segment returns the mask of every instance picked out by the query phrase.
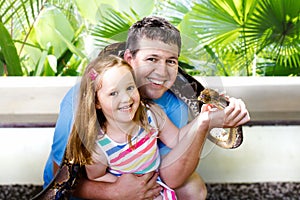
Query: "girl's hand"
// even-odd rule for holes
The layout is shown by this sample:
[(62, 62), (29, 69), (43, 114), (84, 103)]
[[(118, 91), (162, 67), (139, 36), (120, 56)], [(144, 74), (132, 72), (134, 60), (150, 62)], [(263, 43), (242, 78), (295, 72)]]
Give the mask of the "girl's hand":
[(231, 98), (229, 100), (230, 102), (228, 106), (224, 109), (225, 115), (224, 120), (223, 127), (228, 128), (236, 127), (240, 125), (244, 124), (249, 121), (250, 121), (250, 116), (245, 104), (241, 99)]
[(209, 125), (209, 129), (214, 128), (230, 128), (238, 126), (243, 124), (249, 121), (250, 119), (249, 113), (244, 103), (241, 99), (231, 98), (229, 100), (230, 104), (223, 110), (219, 110), (208, 104), (204, 104), (201, 108), (200, 117), (201, 118), (203, 122), (207, 122)]

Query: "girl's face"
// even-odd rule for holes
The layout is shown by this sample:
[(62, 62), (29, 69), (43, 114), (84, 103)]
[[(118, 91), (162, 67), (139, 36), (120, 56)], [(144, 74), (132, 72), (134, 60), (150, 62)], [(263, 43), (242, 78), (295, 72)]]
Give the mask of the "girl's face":
[(112, 119), (115, 122), (127, 122), (132, 121), (137, 110), (140, 102), (140, 96), (133, 77), (128, 67), (124, 65), (120, 67), (114, 67), (110, 68), (104, 72), (102, 76), (101, 87), (96, 93), (98, 100), (96, 104), (96, 109), (102, 109), (102, 111), (109, 123)]

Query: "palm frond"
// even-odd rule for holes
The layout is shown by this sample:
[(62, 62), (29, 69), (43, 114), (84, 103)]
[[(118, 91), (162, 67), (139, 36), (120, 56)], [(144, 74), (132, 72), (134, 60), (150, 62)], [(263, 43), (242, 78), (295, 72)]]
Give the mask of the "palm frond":
[(300, 2), (296, 0), (265, 0), (258, 3), (256, 12), (252, 15), (246, 28), (246, 32), (248, 39), (248, 43), (255, 43), (259, 44), (258, 50), (257, 54), (262, 53), (261, 51), (265, 51), (271, 53), (273, 57), (274, 62), (279, 64), (281, 66), (300, 67), (299, 57), (300, 51), (300, 40), (299, 36), (300, 32)]
[(169, 0), (165, 1), (160, 1), (157, 5), (156, 9), (154, 13), (156, 15), (164, 17), (166, 19), (176, 26), (180, 24), (186, 14), (190, 11), (194, 4), (194, 0)]
[(131, 11), (131, 15), (127, 13), (122, 13), (115, 10), (109, 9), (107, 11), (107, 17), (102, 21), (100, 20), (92, 30), (91, 33), (93, 37), (96, 42), (95, 45), (98, 47), (103, 48), (109, 44), (116, 42), (125, 41), (126, 41), (127, 35), (128, 30), (133, 23), (138, 20), (137, 18), (137, 14), (132, 9)]

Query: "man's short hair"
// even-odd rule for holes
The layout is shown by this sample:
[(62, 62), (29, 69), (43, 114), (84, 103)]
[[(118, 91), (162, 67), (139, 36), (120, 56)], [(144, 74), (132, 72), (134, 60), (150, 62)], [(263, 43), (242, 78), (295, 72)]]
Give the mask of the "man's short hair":
[(126, 45), (126, 49), (128, 49), (133, 52), (137, 51), (139, 48), (139, 41), (142, 39), (158, 40), (167, 44), (174, 44), (178, 46), (178, 56), (179, 56), (181, 48), (181, 38), (179, 30), (164, 18), (153, 16), (149, 17), (146, 17), (139, 21), (138, 21), (131, 26), (128, 32), (128, 35)]

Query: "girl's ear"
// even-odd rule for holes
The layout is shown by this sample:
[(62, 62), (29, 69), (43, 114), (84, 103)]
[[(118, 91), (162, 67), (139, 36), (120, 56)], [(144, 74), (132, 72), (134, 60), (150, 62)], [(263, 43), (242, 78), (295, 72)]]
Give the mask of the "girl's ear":
[(124, 55), (124, 60), (130, 64), (131, 64), (131, 61), (133, 57), (132, 54), (129, 49), (126, 49)]
[(101, 107), (99, 103), (95, 104), (96, 109), (101, 109)]
[(97, 109), (101, 109), (101, 107), (100, 103), (98, 99), (96, 99), (95, 102), (95, 108)]

